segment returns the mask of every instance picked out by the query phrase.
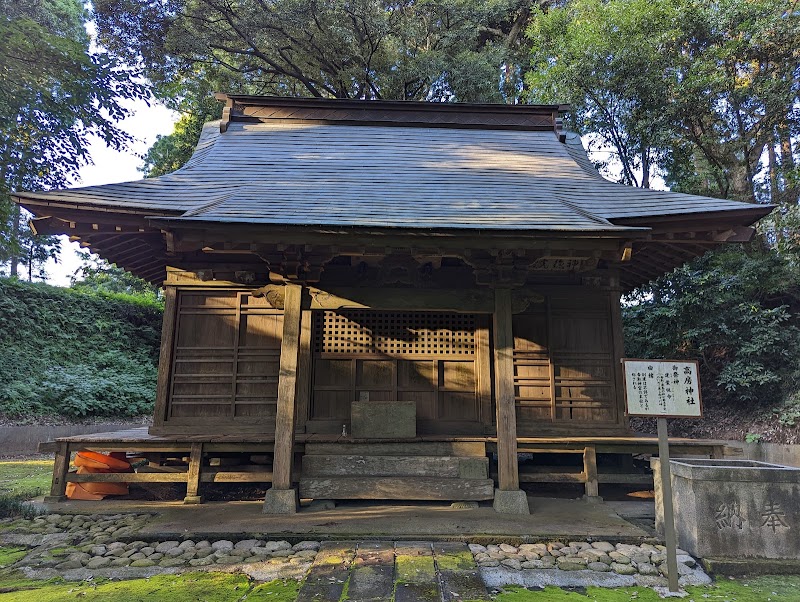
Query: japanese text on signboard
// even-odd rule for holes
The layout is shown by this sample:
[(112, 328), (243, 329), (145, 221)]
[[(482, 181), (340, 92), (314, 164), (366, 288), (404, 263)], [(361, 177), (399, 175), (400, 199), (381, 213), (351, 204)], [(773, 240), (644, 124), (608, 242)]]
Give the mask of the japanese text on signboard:
[(702, 415), (697, 364), (693, 362), (642, 360), (627, 360), (623, 360), (625, 376), (627, 410), (629, 415), (650, 416), (676, 416), (698, 417)]

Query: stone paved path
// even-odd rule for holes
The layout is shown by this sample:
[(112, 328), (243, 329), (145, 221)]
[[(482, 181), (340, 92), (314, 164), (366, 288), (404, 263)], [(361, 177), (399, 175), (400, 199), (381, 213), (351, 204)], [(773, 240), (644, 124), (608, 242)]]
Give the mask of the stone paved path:
[(321, 546), (296, 602), (308, 602), (343, 599), (353, 602), (373, 602), (393, 600), (397, 602), (448, 602), (458, 600), (487, 600), (488, 595), (477, 566), (467, 545), (461, 543), (401, 542), (325, 542)]

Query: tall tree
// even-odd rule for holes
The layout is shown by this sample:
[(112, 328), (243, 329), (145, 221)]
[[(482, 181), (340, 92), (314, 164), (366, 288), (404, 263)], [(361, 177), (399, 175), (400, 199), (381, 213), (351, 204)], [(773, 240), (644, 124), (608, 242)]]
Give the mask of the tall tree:
[[(140, 60), (159, 89), (197, 76), (208, 81), (235, 74), (230, 91), (338, 98), (501, 101), (501, 68), (516, 59), (530, 12), (530, 2), (523, 0), (407, 0), (389, 2), (378, 0), (246, 0), (235, 3), (212, 0), (96, 0), (94, 9), (102, 43), (129, 60)], [(506, 71), (513, 79), (514, 69)]]
[(8, 263), (11, 276), (17, 276), (20, 264), (27, 265), (30, 277), (36, 267), (55, 254), (53, 238), (35, 238), (27, 228), (26, 215), (10, 203), (10, 194), (18, 190), (37, 190), (66, 186), (76, 179), (80, 167), (90, 162), (87, 150), (90, 138), (96, 135), (112, 148), (122, 149), (131, 138), (115, 124), (129, 113), (122, 102), (127, 98), (144, 98), (145, 88), (107, 54), (90, 51), (90, 40), (84, 27), (88, 15), (80, 0), (0, 0), (0, 162), (0, 265)]
[(630, 184), (648, 186), (650, 169), (657, 165), (674, 189), (748, 201), (767, 200), (797, 204), (798, 189), (794, 178), (800, 120), (797, 97), (800, 92), (800, 17), (795, 0), (719, 0), (571, 0), (566, 5), (535, 14), (529, 33), (533, 45), (532, 68), (527, 80), (531, 99), (569, 101), (575, 106), (574, 123), (581, 132), (597, 134), (605, 146), (613, 149), (622, 166), (623, 180)]

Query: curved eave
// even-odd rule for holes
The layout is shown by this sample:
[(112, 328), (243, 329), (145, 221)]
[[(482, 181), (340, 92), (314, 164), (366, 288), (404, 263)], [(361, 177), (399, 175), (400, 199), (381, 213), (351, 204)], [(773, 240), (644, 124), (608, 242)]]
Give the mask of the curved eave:
[(650, 216), (646, 217), (615, 219), (614, 224), (650, 228), (648, 236), (632, 241), (632, 253), (630, 261), (621, 264), (620, 280), (623, 291), (627, 292), (646, 284), (698, 257), (727, 243), (742, 243), (751, 241), (756, 232), (751, 226), (774, 210), (775, 205), (758, 205), (738, 209), (694, 214)]

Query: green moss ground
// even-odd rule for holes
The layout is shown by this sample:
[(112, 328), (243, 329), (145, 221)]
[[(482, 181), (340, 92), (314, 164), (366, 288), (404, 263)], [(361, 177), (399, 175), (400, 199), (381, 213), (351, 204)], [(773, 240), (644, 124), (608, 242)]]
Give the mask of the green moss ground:
[[(750, 579), (744, 578), (732, 580), (723, 577), (712, 586), (687, 588), (688, 597), (682, 599), (697, 602), (791, 602), (800, 600), (800, 576), (763, 576)], [(496, 598), (496, 602), (629, 602), (660, 602), (661, 598), (653, 590), (638, 587), (632, 588), (607, 589), (590, 587), (583, 591), (568, 591), (551, 587), (541, 591), (530, 591), (519, 588), (508, 588)]]
[(52, 474), (53, 460), (21, 460), (19, 461), (0, 461), (0, 495), (12, 496), (25, 495), (38, 492), (43, 493), (49, 490)]
[(45, 582), (22, 579), (10, 576), (0, 577), (0, 602), (58, 602), (77, 599), (90, 600), (94, 602), (161, 602), (166, 599), (172, 602), (235, 602), (246, 598), (247, 602), (258, 601), (285, 602), (295, 601), (300, 585), (293, 581), (277, 581), (261, 584), (253, 584), (246, 576), (221, 573), (191, 573), (182, 575), (162, 575), (149, 578), (123, 581), (102, 581), (97, 583), (52, 581)]
[[(253, 584), (246, 576), (221, 573), (190, 573), (182, 575), (163, 575), (150, 578), (124, 581), (100, 581), (96, 583), (28, 580), (11, 574), (0, 574), (0, 602), (59, 602), (78, 598), (96, 602), (159, 602), (166, 599), (172, 602), (236, 602), (242, 600), (264, 602), (294, 602), (301, 584), (294, 581)], [(792, 602), (800, 599), (800, 576), (766, 576), (749, 579), (721, 580), (713, 586), (688, 588), (688, 596), (683, 599), (698, 602)], [(566, 591), (555, 587), (540, 591), (530, 591), (519, 588), (509, 588), (495, 598), (497, 602), (655, 602), (662, 600), (654, 591), (644, 588), (621, 588), (617, 589), (589, 588), (584, 591)]]

